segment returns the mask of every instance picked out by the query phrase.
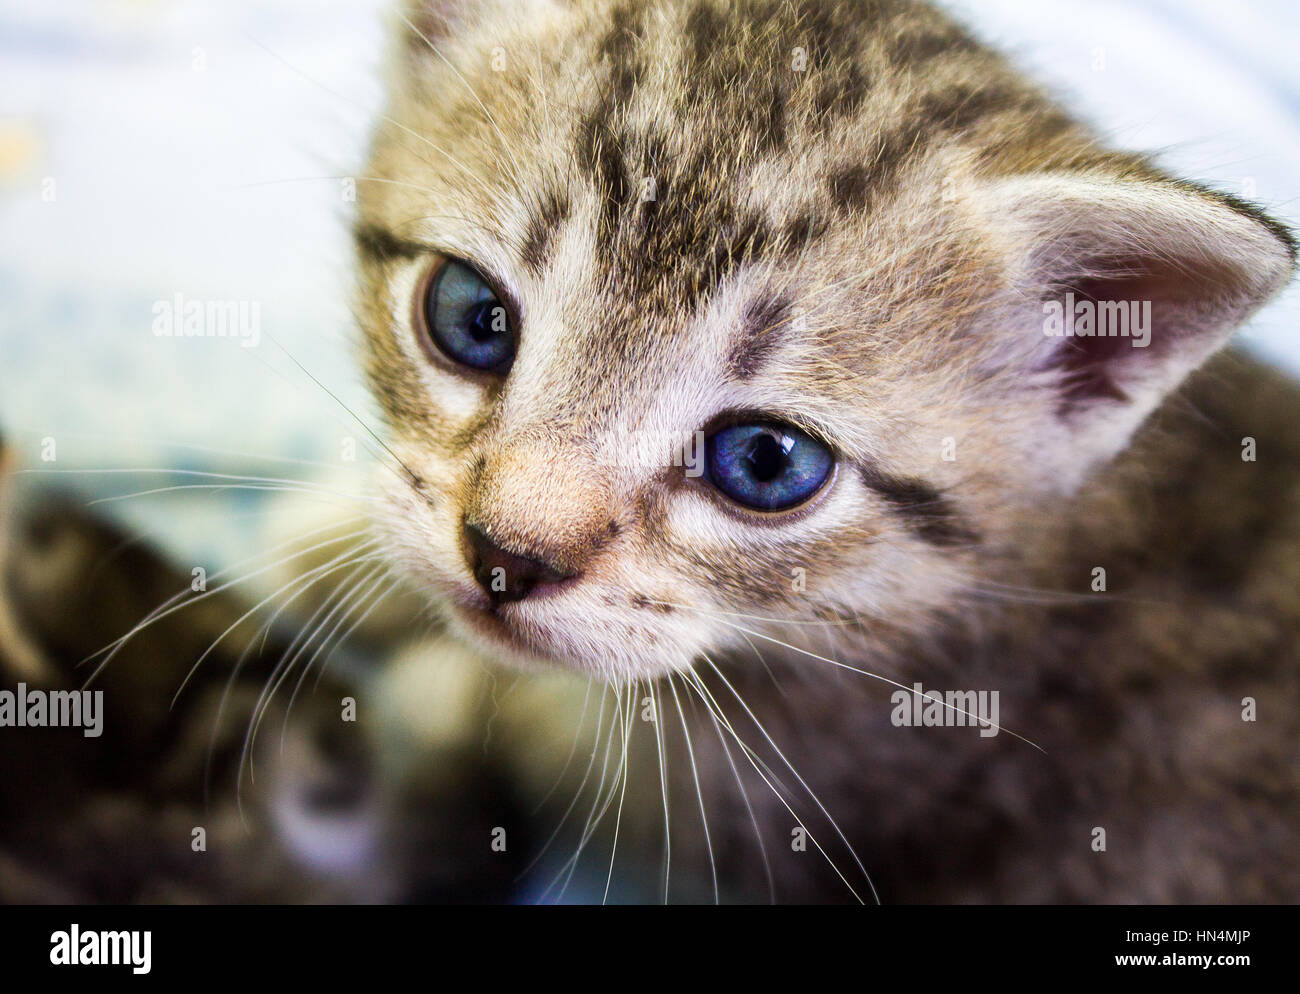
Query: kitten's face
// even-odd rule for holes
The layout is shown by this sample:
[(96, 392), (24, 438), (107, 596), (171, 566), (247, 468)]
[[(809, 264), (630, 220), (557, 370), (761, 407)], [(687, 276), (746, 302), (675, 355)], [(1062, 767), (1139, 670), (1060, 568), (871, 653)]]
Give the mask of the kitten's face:
[[(362, 190), (359, 223), (368, 372), (392, 429), (391, 448), (414, 476), (385, 472), (387, 532), (398, 560), (433, 593), (458, 631), (493, 654), (524, 664), (546, 660), (605, 675), (650, 675), (745, 642), (748, 629), (837, 618), (905, 628), (956, 602), (1012, 529), (1016, 510), (1045, 492), (1071, 490), (1088, 464), (1119, 446), (1174, 374), (1149, 363), (1119, 389), (1096, 369), (1109, 353), (1075, 364), (1046, 355), (1035, 285), (1050, 282), (1018, 242), (1032, 238), (1036, 216), (1011, 217), (993, 180), (1034, 156), (1100, 167), (1111, 160), (1005, 67), (934, 13), (907, 4), (653, 3), (573, 5), (513, 2), (507, 11), (412, 15), (393, 93)], [(1103, 411), (1106, 443), (1080, 427), (1083, 409)]]

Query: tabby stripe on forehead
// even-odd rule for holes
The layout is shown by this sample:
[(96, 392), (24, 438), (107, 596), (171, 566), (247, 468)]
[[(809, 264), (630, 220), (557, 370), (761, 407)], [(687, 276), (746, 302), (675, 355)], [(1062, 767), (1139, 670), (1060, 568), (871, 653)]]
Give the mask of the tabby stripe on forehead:
[(577, 152), (578, 163), (594, 181), (600, 197), (600, 233), (603, 240), (611, 241), (616, 234), (621, 211), (632, 195), (631, 183), (622, 158), (619, 140), (602, 113), (608, 108), (599, 108), (581, 124)]
[(935, 488), (921, 480), (891, 476), (874, 467), (861, 466), (861, 476), (866, 486), (878, 494), (900, 513), (908, 528), (924, 540), (936, 546), (955, 546), (976, 542), (980, 536), (968, 524), (952, 502)]
[(610, 29), (600, 43), (598, 53), (601, 59), (609, 61), (610, 75), (604, 102), (611, 106), (626, 105), (644, 73), (645, 66), (637, 51), (643, 39), (643, 20), (646, 14), (645, 10), (633, 12), (627, 4), (613, 9)]
[[(733, 272), (742, 264), (754, 261), (763, 254), (772, 239), (765, 220), (758, 213), (750, 212), (738, 218), (733, 229), (720, 232), (706, 256), (702, 267), (697, 274), (692, 289), (697, 300), (704, 300)], [(684, 223), (679, 222), (678, 227), (684, 227)]]
[(752, 378), (764, 368), (777, 351), (783, 335), (793, 317), (789, 302), (783, 298), (758, 298), (747, 305), (737, 340), (727, 354), (727, 369), (734, 378), (743, 380)]
[(602, 64), (608, 64), (608, 78), (593, 109), (579, 126), (576, 156), (583, 169), (594, 179), (601, 196), (601, 224), (604, 237), (611, 238), (617, 227), (620, 213), (631, 197), (631, 182), (623, 158), (623, 143), (615, 128), (642, 77), (645, 67), (638, 50), (642, 40), (644, 10), (635, 12), (626, 4), (613, 9), (611, 27), (598, 46), (598, 53)]
[(378, 226), (362, 223), (353, 228), (354, 241), (360, 255), (366, 260), (378, 263), (384, 263), (395, 260), (412, 260), (428, 254), (429, 248), (416, 242), (400, 238), (389, 231)]
[(536, 275), (540, 275), (545, 266), (551, 244), (559, 227), (568, 216), (570, 209), (570, 203), (567, 195), (552, 193), (542, 198), (534, 208), (527, 225), (520, 251), (521, 258), (527, 268)]
[(1006, 87), (957, 86), (941, 91), (927, 93), (919, 98), (912, 109), (910, 117), (874, 138), (874, 152), (861, 162), (852, 162), (829, 174), (827, 182), (832, 201), (840, 210), (851, 212), (862, 209), (875, 197), (896, 186), (900, 175), (910, 162), (920, 157), (924, 150), (951, 135), (964, 132), (987, 121), (991, 115), (1022, 109), (1027, 95)]

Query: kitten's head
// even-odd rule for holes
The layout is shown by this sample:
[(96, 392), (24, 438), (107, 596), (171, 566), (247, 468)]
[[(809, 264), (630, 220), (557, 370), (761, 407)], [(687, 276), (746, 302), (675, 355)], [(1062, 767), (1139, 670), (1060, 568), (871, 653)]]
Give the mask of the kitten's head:
[[(361, 193), (357, 226), (368, 371), (408, 475), (386, 474), (388, 534), (399, 560), (435, 593), (457, 631), (500, 656), (623, 676), (662, 672), (739, 643), (764, 619), (851, 618), (865, 627), (922, 625), (935, 609), (958, 602), (994, 551), (1005, 555), (1020, 509), (1076, 491), (1090, 470), (1119, 451), (1146, 414), (1290, 276), (1293, 252), (1285, 231), (1243, 204), (1165, 177), (1136, 157), (1108, 151), (1004, 63), (931, 8), (897, 0), (638, 0), (603, 2), (426, 0), (405, 11), (391, 94)], [(1071, 308), (1095, 301), (1117, 331), (1121, 302), (1134, 323), (1123, 337), (1056, 336)]]

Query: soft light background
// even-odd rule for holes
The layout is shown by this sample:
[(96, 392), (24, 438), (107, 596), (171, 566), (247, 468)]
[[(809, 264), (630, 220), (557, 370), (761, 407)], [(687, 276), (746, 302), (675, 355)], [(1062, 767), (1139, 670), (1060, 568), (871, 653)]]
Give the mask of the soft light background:
[[(365, 433), (282, 352), (278, 344), (368, 421), (373, 417), (351, 360), (346, 176), (360, 169), (369, 123), (378, 103), (385, 0), (276, 0), (6, 2), (0, 13), (0, 427), (31, 468), (180, 468), (359, 484), (365, 467), (341, 461), (342, 439)], [(1005, 48), (1123, 146), (1162, 152), (1169, 168), (1258, 201), (1300, 225), (1300, 8), (1287, 2), (954, 0), (950, 5), (987, 39)], [(258, 516), (268, 492), (190, 490), (105, 505), (180, 554), (221, 562), (251, 554), (266, 537)], [(158, 339), (151, 334), (152, 305), (179, 292), (191, 298), (259, 301), (264, 339), (255, 350), (219, 339)], [(1244, 337), (1249, 345), (1300, 373), (1300, 297), (1294, 289), (1257, 318)], [(192, 481), (164, 476), (66, 473), (41, 476), (93, 498)], [(40, 442), (54, 437), (59, 461), (41, 464)], [(233, 500), (249, 513), (230, 514)]]

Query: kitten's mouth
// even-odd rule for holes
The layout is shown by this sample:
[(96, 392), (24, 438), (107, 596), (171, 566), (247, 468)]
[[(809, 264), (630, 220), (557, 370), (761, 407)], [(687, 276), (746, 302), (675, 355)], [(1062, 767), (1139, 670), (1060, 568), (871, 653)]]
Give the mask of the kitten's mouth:
[[(460, 582), (446, 586), (438, 600), (450, 633), (483, 657), (522, 671), (557, 671), (598, 677), (623, 676), (657, 677), (689, 666), (693, 656), (649, 632), (643, 623), (626, 622), (618, 615), (593, 620), (576, 608), (550, 607), (530, 601), (498, 603), (478, 589)], [(647, 596), (628, 598), (634, 606), (644, 607), (653, 602)]]
[(488, 604), (463, 611), (477, 631), (481, 631), (493, 638), (506, 640), (522, 645), (522, 640), (515, 627), (504, 618), (501, 606)]
[(566, 666), (565, 660), (536, 636), (531, 626), (524, 627), (517, 616), (517, 608), (508, 603), (496, 604), (486, 598), (472, 598), (467, 602), (457, 598), (453, 610), (455, 620), (469, 638), (488, 648), (496, 650), (506, 649), (513, 658)]

